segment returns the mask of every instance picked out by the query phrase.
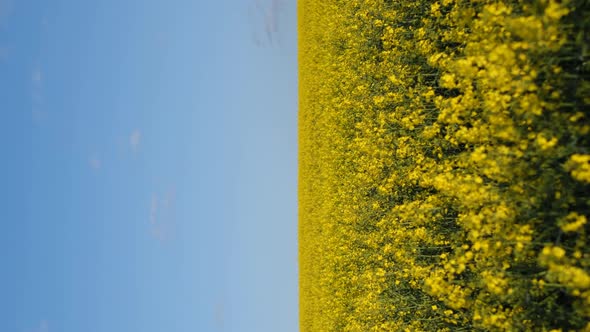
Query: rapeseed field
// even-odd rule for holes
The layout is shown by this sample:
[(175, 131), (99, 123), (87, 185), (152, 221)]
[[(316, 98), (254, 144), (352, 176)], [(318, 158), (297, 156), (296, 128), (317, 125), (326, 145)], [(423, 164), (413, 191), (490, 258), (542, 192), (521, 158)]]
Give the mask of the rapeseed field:
[(298, 0), (299, 55), (299, 247), (301, 331), (590, 331), (590, 250), (588, 243), (590, 208), (590, 61), (590, 2), (583, 0), (433, 0)]

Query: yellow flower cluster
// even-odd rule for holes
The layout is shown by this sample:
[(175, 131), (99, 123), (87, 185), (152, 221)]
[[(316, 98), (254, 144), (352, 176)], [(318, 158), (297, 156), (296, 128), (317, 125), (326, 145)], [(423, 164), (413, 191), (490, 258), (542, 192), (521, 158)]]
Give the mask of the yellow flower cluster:
[(352, 0), (298, 1), (299, 38), (299, 223), (300, 331), (572, 331), (590, 329), (590, 251), (588, 241), (590, 206), (590, 88), (588, 55), (590, 10), (583, 0), (438, 0)]

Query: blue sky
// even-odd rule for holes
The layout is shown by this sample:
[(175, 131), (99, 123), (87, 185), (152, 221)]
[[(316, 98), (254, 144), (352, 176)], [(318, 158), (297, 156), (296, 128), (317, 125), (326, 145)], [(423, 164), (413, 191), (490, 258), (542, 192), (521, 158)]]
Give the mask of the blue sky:
[(0, 331), (36, 332), (149, 331), (298, 331), (297, 260), (297, 110), (296, 3), (289, 0), (154, 1), (0, 0), (0, 95), (2, 171), (0, 253)]

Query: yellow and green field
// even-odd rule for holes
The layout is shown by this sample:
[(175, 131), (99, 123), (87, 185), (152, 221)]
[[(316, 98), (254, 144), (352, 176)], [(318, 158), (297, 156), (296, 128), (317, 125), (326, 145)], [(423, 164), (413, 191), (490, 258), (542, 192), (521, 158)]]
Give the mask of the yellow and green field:
[(590, 331), (590, 250), (588, 243), (590, 208), (590, 3), (585, 0), (477, 0), (365, 0), (298, 0), (299, 58), (299, 224), (300, 324), (302, 332), (349, 331)]

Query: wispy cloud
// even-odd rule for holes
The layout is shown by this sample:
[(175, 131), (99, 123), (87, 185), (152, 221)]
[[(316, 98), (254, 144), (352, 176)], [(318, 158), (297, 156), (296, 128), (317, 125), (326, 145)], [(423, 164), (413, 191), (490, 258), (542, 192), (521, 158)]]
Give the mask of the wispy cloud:
[(135, 129), (131, 134), (129, 137), (129, 144), (133, 151), (137, 151), (141, 142), (142, 135), (140, 131), (141, 130)]
[(153, 193), (151, 198), (149, 210), (149, 231), (152, 238), (153, 238), (162, 244), (169, 242), (174, 238), (175, 226), (175, 208), (176, 194), (174, 188), (162, 194)]
[[(267, 1), (257, 0), (249, 6), (248, 13), (252, 28), (252, 38), (254, 43), (259, 47), (279, 45), (280, 46), (281, 41), (279, 33), (279, 21), (281, 12), (283, 8), (283, 0), (271, 0)], [(261, 36), (261, 32), (266, 38)]]
[(8, 47), (4, 46), (0, 46), (0, 61), (2, 61), (3, 62), (7, 60), (10, 53), (10, 51)]
[(44, 320), (43, 319), (40, 323), (38, 331), (41, 332), (48, 332), (49, 330), (49, 325), (48, 321)]
[[(0, 33), (4, 29), (7, 22), (7, 18), (11, 15), (13, 6), (13, 0), (0, 0)], [(3, 40), (0, 45), (0, 62), (4, 62), (7, 58), (9, 54), (9, 48), (5, 45)]]
[(32, 76), (32, 80), (35, 84), (39, 84), (41, 82), (42, 78), (42, 74), (40, 68), (37, 68), (33, 70)]
[(171, 42), (170, 37), (166, 32), (160, 31), (154, 35), (154, 39), (156, 47), (163, 49), (167, 48), (170, 43)]
[(150, 213), (149, 218), (150, 224), (151, 226), (155, 226), (157, 221), (158, 203), (158, 197), (155, 193), (151, 195), (153, 196), (152, 197), (150, 205)]
[(31, 329), (25, 329), (26, 332), (49, 332), (49, 324), (47, 320), (44, 319), (40, 321)]
[(13, 1), (11, 0), (0, 0), (0, 28), (4, 28), (5, 22), (8, 16), (10, 16), (13, 10)]
[(33, 121), (38, 123), (45, 119), (47, 115), (45, 110), (43, 108), (44, 101), (43, 92), (44, 77), (43, 72), (40, 65), (37, 63), (30, 73), (31, 90), (32, 106), (32, 115)]
[(213, 319), (217, 330), (219, 331), (223, 331), (225, 323), (225, 308), (223, 300), (218, 300), (213, 309)]
[(102, 162), (100, 158), (95, 154), (91, 156), (90, 156), (88, 160), (89, 164), (90, 167), (95, 170), (99, 170), (102, 166)]
[(33, 102), (39, 105), (42, 101), (43, 76), (43, 74), (40, 65), (36, 65), (32, 70), (30, 75)]

